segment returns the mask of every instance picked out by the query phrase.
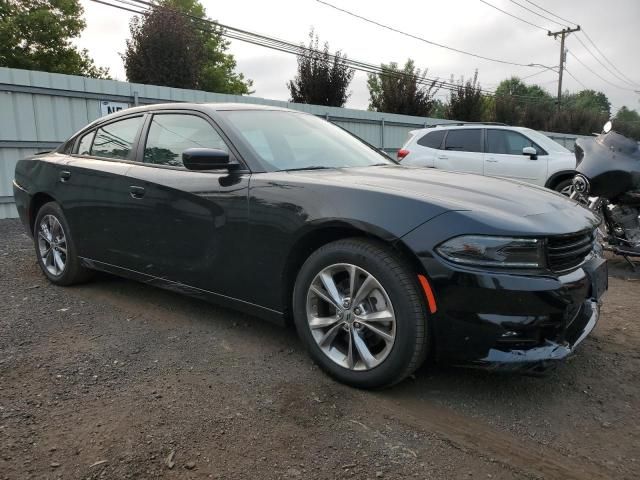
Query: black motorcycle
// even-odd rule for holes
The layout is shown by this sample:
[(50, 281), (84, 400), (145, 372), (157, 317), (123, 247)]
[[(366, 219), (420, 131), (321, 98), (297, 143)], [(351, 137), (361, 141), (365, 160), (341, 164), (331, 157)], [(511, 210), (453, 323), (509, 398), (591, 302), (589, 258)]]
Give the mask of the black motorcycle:
[(586, 204), (590, 209), (599, 212), (603, 220), (600, 231), (603, 248), (624, 257), (635, 270), (631, 257), (640, 257), (640, 151), (638, 142), (613, 131), (611, 121), (604, 125), (603, 133), (592, 139), (577, 139), (575, 149), (577, 164), (571, 197)]

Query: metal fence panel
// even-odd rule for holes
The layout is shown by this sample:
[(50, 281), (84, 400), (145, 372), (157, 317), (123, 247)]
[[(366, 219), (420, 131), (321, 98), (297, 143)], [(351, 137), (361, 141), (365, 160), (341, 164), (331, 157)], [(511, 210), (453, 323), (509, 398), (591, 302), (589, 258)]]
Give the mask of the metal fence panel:
[[(375, 146), (393, 155), (400, 148), (406, 139), (409, 131), (423, 127), (428, 124), (453, 122), (440, 119), (374, 112), (345, 108), (300, 104), (248, 96), (231, 95), (109, 80), (95, 79), (60, 74), (4, 68), (0, 68), (0, 218), (16, 216), (15, 208), (12, 204), (12, 185), (13, 173), (17, 160), (37, 152), (49, 150), (66, 139), (82, 127), (101, 116), (101, 101), (116, 101), (131, 104), (147, 104), (167, 102), (214, 102), (255, 103), (290, 108), (326, 118)], [(546, 134), (571, 150), (577, 136), (552, 133)]]

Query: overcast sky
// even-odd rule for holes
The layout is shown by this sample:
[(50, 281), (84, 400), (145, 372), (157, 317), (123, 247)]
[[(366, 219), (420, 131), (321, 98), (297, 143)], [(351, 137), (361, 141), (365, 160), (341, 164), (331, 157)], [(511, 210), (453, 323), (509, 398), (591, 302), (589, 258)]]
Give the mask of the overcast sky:
[[(427, 68), (430, 76), (448, 80), (452, 76), (469, 78), (477, 68), (483, 89), (493, 90), (502, 79), (512, 75), (523, 77), (539, 72), (540, 68), (510, 66), (479, 59), (423, 43), (352, 17), (312, 0), (226, 1), (202, 0), (208, 15), (222, 23), (298, 43), (307, 43), (307, 35), (312, 26), (319, 35), (321, 42), (328, 41), (332, 50), (342, 50), (349, 58), (376, 64), (393, 61), (401, 63), (412, 57), (419, 68)], [(543, 31), (514, 19), (477, 0), (326, 0), (331, 3), (369, 18), (432, 41), (485, 56), (526, 64), (533, 63), (557, 67), (559, 59), (559, 44)], [(640, 90), (640, 63), (637, 56), (640, 46), (640, 0), (534, 0), (536, 4), (581, 25), (603, 53), (622, 73), (634, 81), (636, 90)], [(98, 65), (109, 67), (112, 78), (126, 80), (120, 53), (124, 51), (131, 14), (87, 0), (80, 0), (84, 7), (87, 27), (76, 43), (87, 50)], [(238, 70), (254, 81), (255, 96), (283, 100), (288, 100), (287, 81), (295, 75), (296, 56), (233, 40), (229, 49), (238, 62)], [(603, 81), (569, 55), (565, 67), (588, 88), (605, 92), (615, 110), (623, 105), (640, 110), (640, 95), (627, 83), (608, 72), (578, 43), (578, 39), (591, 46), (581, 33), (568, 36), (566, 47), (589, 67), (610, 83)], [(543, 27), (558, 30), (560, 26), (530, 13), (509, 0), (486, 0), (491, 4)], [(368, 99), (365, 73), (356, 71), (347, 107), (367, 109)], [(557, 73), (547, 70), (524, 81), (538, 84), (555, 96), (557, 89)], [(584, 88), (566, 73), (562, 88), (573, 92)], [(535, 8), (525, 0), (515, 0), (520, 4)], [(441, 90), (439, 97), (445, 97), (447, 93)]]

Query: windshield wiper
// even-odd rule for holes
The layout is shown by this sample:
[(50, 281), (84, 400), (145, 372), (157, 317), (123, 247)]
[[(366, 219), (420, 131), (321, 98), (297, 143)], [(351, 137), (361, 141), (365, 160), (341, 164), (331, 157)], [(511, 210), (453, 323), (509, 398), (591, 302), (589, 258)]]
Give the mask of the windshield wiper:
[(313, 170), (332, 169), (337, 167), (317, 166), (308, 166), (306, 167), (302, 167), (286, 169), (282, 170), (284, 171), (292, 171), (309, 170)]

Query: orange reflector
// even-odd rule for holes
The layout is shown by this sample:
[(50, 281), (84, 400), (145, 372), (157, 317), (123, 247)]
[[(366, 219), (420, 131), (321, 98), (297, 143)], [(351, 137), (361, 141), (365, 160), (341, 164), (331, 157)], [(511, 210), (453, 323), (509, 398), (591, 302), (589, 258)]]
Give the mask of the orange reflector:
[(429, 283), (425, 276), (420, 274), (418, 278), (423, 289), (428, 302), (429, 310), (432, 314), (436, 313), (437, 309), (435, 298), (433, 292)]

